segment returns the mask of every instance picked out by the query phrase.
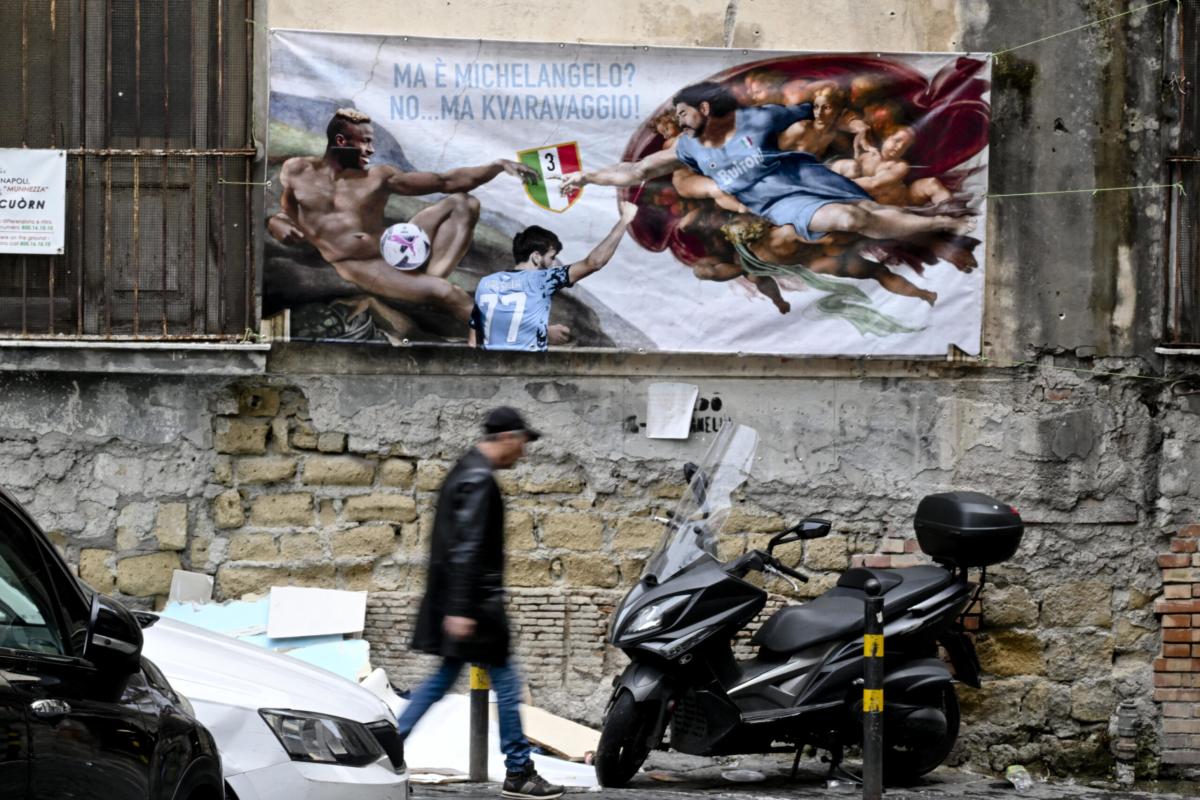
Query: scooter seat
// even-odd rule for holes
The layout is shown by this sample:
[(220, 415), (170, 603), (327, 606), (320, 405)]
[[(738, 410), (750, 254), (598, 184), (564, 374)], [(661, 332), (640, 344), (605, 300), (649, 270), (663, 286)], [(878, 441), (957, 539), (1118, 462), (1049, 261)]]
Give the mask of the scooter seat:
[(886, 618), (900, 612), (949, 584), (953, 578), (947, 570), (936, 566), (921, 566), (892, 571), (857, 568), (849, 570), (839, 579), (838, 585), (808, 603), (783, 608), (771, 616), (753, 637), (752, 642), (764, 650), (779, 654), (789, 654), (822, 642), (861, 635), (864, 625), (864, 592), (862, 586), (868, 578), (875, 577), (884, 589), (884, 614)]
[(802, 605), (785, 607), (772, 615), (752, 638), (752, 643), (766, 650), (781, 654), (788, 654), (825, 641), (850, 637), (861, 632), (864, 625), (864, 608), (861, 598), (850, 595), (835, 596), (827, 593)]
[(861, 603), (865, 595), (863, 585), (867, 579), (873, 577), (879, 581), (883, 589), (884, 599), (884, 615), (886, 619), (932, 595), (952, 582), (953, 575), (943, 567), (931, 565), (924, 565), (893, 570), (858, 568), (850, 569), (840, 577), (836, 586), (823, 596), (849, 596)]

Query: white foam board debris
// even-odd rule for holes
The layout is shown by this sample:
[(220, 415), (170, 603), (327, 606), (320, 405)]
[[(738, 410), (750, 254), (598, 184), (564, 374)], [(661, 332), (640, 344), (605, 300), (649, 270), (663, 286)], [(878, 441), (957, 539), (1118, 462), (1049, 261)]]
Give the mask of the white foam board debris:
[(272, 638), (306, 637), (320, 635), (361, 632), (365, 626), (367, 591), (355, 592), (314, 588), (272, 586), (270, 593), (267, 634)]
[(174, 570), (168, 596), (168, 602), (193, 603), (206, 603), (211, 600), (214, 582), (212, 576), (183, 570)]
[(392, 688), (383, 668), (376, 668), (361, 680), (360, 684), (385, 702), (394, 716), (398, 717), (400, 711), (406, 703)]
[(370, 674), (370, 647), (368, 641), (361, 639), (351, 639), (317, 644), (286, 650), (287, 655), (331, 672), (349, 680), (358, 682)]
[[(405, 741), (405, 757), (412, 775), (448, 770), (458, 774), (469, 774), (469, 696), (462, 694), (449, 694), (430, 708)], [(547, 755), (535, 754), (533, 758), (538, 772), (551, 783), (573, 787), (592, 788), (598, 786), (593, 766), (574, 763)], [(488, 779), (500, 783), (505, 777), (504, 757), (499, 748), (498, 723), (493, 719), (489, 724), (489, 736)]]
[(419, 772), (409, 771), (409, 782), (424, 784), (443, 784), (463, 782), (470, 782), (469, 775), (455, 770), (425, 768)]

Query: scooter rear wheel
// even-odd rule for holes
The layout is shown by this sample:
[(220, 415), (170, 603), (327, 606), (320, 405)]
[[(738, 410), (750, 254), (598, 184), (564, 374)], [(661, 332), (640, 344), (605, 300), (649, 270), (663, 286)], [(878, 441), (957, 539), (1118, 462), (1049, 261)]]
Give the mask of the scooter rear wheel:
[(944, 733), (934, 738), (924, 740), (919, 737), (902, 737), (889, 739), (885, 729), (884, 744), (884, 779), (888, 785), (904, 785), (913, 783), (920, 777), (934, 770), (948, 757), (956, 742), (960, 724), (960, 711), (956, 693), (952, 685), (946, 685), (939, 690), (931, 693), (927, 702), (928, 707), (939, 711), (945, 716), (946, 726)]
[(656, 743), (650, 741), (656, 722), (656, 710), (653, 703), (637, 704), (629, 691), (623, 691), (616, 700), (605, 719), (594, 761), (598, 781), (605, 787), (616, 788), (625, 786), (637, 772)]

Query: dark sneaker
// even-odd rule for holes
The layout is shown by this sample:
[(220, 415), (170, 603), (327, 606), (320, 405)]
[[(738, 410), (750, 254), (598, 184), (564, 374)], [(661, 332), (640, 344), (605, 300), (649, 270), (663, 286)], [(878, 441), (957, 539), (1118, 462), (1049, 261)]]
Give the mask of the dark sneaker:
[(549, 783), (536, 772), (532, 761), (529, 761), (521, 772), (508, 772), (502, 788), (501, 796), (505, 798), (511, 798), (515, 800), (550, 800), (561, 797), (565, 788)]

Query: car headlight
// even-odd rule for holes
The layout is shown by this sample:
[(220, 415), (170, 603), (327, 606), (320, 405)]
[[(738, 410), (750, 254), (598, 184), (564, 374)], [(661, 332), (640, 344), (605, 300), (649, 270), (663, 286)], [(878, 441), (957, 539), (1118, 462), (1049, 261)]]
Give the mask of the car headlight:
[(652, 604), (641, 610), (633, 617), (625, 631), (626, 634), (641, 634), (662, 626), (665, 619), (668, 614), (686, 602), (687, 595), (676, 595)]
[(334, 763), (353, 766), (363, 766), (373, 763), (383, 755), (383, 751), (365, 726), (357, 722), (325, 715), (277, 709), (260, 709), (259, 714), (270, 727), (292, 760), (319, 763)]

